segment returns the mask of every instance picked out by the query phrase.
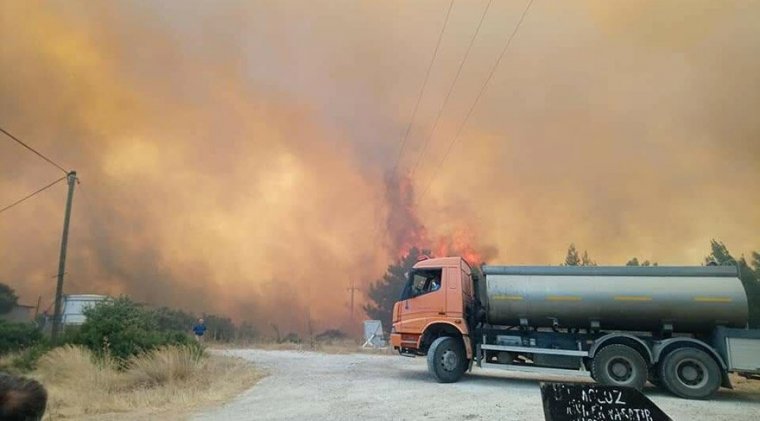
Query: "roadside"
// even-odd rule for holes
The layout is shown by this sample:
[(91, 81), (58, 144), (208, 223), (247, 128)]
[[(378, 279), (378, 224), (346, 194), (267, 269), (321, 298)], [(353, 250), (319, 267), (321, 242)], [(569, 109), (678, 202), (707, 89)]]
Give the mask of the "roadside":
[(40, 380), (47, 388), (49, 396), (45, 420), (72, 419), (123, 420), (144, 419), (184, 419), (193, 411), (211, 405), (217, 405), (250, 388), (263, 375), (254, 365), (239, 358), (215, 354), (204, 356), (192, 348), (169, 347), (146, 353), (130, 360), (126, 368), (119, 368), (111, 361), (95, 358), (89, 350), (81, 347), (64, 346), (51, 351), (40, 359), (37, 369), (29, 375)]
[[(543, 420), (539, 386), (541, 380), (574, 381), (579, 379), (557, 377), (545, 378), (534, 374), (505, 372), (500, 370), (476, 370), (455, 384), (440, 384), (430, 380), (424, 359), (362, 354), (329, 354), (293, 351), (273, 351), (249, 349), (218, 351), (226, 355), (242, 357), (271, 374), (251, 389), (221, 407), (199, 411), (192, 420), (249, 420), (253, 414), (259, 420), (318, 419), (344, 420), (367, 419), (488, 419)], [(701, 419), (738, 421), (760, 419), (760, 382), (738, 379), (736, 390), (721, 390), (712, 401), (691, 401), (675, 398), (653, 387), (645, 389), (645, 394), (675, 420)]]

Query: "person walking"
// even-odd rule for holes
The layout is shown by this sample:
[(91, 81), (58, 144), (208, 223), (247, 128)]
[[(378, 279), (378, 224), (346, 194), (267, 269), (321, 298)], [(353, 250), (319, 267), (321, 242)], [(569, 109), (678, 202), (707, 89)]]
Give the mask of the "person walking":
[(196, 324), (193, 328), (194, 335), (197, 342), (201, 342), (203, 341), (203, 337), (207, 328), (206, 329), (205, 323), (203, 318), (199, 318), (201, 319), (198, 319), (198, 324)]

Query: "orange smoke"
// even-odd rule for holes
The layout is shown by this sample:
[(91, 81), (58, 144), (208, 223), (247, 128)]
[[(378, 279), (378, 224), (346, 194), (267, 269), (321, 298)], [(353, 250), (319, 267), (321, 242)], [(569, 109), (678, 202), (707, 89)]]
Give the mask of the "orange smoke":
[[(760, 215), (756, 181), (760, 179), (760, 128), (755, 114), (760, 107), (760, 3), (697, 0), (668, 6), (652, 1), (535, 2), (446, 160), (450, 144), (524, 6), (523, 2), (494, 2), (435, 132), (431, 129), (483, 10), (484, 2), (456, 2), (398, 168), (415, 176), (386, 176), (398, 154), (400, 133), (407, 127), (445, 15), (445, 2), (311, 2), (131, 2), (115, 0), (106, 2), (0, 1), (0, 124), (80, 176), (73, 205), (65, 293), (127, 294), (142, 302), (226, 315), (256, 323), (266, 333), (274, 322), (284, 331), (349, 326), (350, 284), (362, 289), (383, 274), (388, 264), (417, 245), (436, 255), (463, 255), (470, 263), (559, 264), (569, 242), (581, 243), (598, 263), (623, 264), (633, 255), (665, 264), (701, 263), (711, 238), (719, 238), (738, 254), (757, 249)], [(15, 287), (25, 304), (50, 301), (54, 292), (65, 190), (61, 184), (0, 216), (0, 281)], [(14, 144), (0, 138), (0, 207), (58, 178), (56, 170)], [(356, 292), (357, 310), (365, 296)]]
[(386, 205), (388, 209), (386, 227), (389, 237), (389, 251), (392, 256), (402, 257), (407, 255), (410, 249), (414, 247), (432, 253), (434, 257), (461, 256), (469, 263), (474, 265), (482, 263), (498, 254), (497, 250), (493, 247), (486, 246), (476, 237), (467, 220), (463, 221), (448, 232), (441, 232), (436, 235), (431, 235), (418, 214), (417, 202), (413, 181), (409, 174), (403, 175), (391, 174), (386, 177)]

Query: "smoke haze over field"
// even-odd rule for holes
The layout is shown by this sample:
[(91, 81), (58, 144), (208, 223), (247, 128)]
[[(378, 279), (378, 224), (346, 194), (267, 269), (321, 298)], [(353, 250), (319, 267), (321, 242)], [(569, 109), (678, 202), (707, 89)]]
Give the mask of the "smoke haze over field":
[[(736, 255), (760, 248), (760, 118), (760, 2), (553, 2), (536, 0), (489, 86), (444, 165), (438, 164), (525, 5), (521, 2), (494, 2), (419, 169), (413, 168), (486, 1), (456, 1), (397, 173), (390, 176), (449, 3), (444, 1), (390, 2), (113, 2), (95, 3), (7, 1), (0, 3), (0, 125), (79, 174), (81, 180), (74, 201), (65, 292), (128, 294), (141, 301), (226, 314), (265, 325), (274, 320), (284, 329), (304, 330), (307, 312), (321, 328), (346, 322), (349, 280), (367, 283), (381, 276), (387, 265), (416, 241), (438, 253), (457, 252), (504, 264), (559, 264), (568, 243), (575, 242), (601, 264), (621, 264), (634, 255), (666, 264), (697, 264), (708, 251), (710, 238), (720, 238)], [(61, 184), (0, 216), (0, 280), (18, 290), (25, 304), (52, 298), (66, 188)], [(61, 176), (55, 169), (10, 141), (0, 140), (0, 207)]]

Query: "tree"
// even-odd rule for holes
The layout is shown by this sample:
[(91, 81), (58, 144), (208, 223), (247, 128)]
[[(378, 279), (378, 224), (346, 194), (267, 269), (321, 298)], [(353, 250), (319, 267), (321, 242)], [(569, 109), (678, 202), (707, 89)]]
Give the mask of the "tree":
[(645, 266), (643, 267), (650, 266), (658, 266), (658, 262), (651, 262), (648, 260), (644, 260), (643, 262), (639, 262), (639, 260), (635, 257), (634, 257), (626, 263), (626, 266)]
[(407, 280), (406, 275), (417, 261), (421, 255), (430, 254), (425, 250), (421, 251), (415, 247), (411, 249), (407, 255), (400, 258), (393, 264), (389, 265), (385, 275), (380, 279), (371, 284), (367, 294), (371, 302), (363, 306), (364, 311), (372, 319), (380, 320), (385, 328), (388, 329), (391, 323), (393, 306), (400, 297)]
[(235, 339), (236, 333), (236, 327), (230, 318), (211, 314), (209, 314), (204, 317), (204, 321), (207, 328), (206, 334), (208, 338), (214, 340), (214, 341), (229, 342)]
[(581, 266), (597, 266), (596, 262), (590, 259), (586, 250), (585, 252), (585, 249), (581, 258)]
[(258, 333), (255, 327), (251, 322), (247, 321), (243, 321), (240, 325), (237, 330), (236, 339), (244, 341), (250, 341), (258, 337)]
[(0, 314), (5, 314), (11, 311), (15, 306), (17, 304), (18, 298), (14, 290), (6, 284), (0, 283)]
[(713, 239), (711, 242), (711, 253), (705, 257), (705, 264), (709, 264), (714, 263), (718, 265), (735, 266), (739, 269), (740, 275), (740, 279), (747, 295), (749, 311), (749, 325), (753, 328), (760, 327), (760, 253), (753, 251), (751, 254), (752, 260), (749, 264), (743, 256), (737, 260), (731, 254), (724, 243)]
[(585, 249), (582, 255), (579, 254), (574, 243), (571, 243), (568, 248), (564, 263), (561, 265), (566, 266), (597, 266), (596, 262), (591, 259)]
[(579, 266), (581, 261), (574, 243), (571, 243), (568, 248), (564, 264), (562, 265), (569, 266)]
[(166, 307), (162, 307), (152, 310), (152, 311), (157, 323), (158, 329), (165, 332), (189, 332), (197, 321), (196, 316), (190, 313), (181, 310), (173, 309)]

